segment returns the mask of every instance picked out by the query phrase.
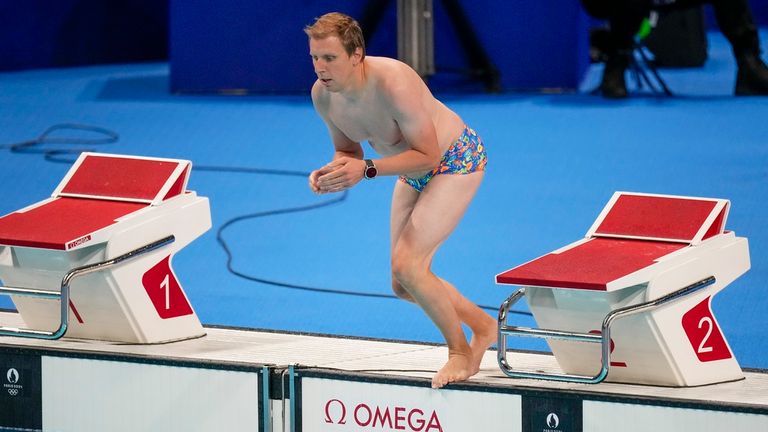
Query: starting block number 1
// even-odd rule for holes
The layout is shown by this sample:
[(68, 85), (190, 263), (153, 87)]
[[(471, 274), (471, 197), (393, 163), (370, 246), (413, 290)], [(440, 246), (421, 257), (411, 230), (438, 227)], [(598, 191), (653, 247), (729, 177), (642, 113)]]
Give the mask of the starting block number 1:
[(727, 359), (733, 357), (714, 318), (710, 308), (710, 298), (708, 297), (684, 314), (682, 318), (682, 326), (690, 342), (692, 347), (700, 362), (706, 362)]
[(188, 315), (194, 313), (170, 267), (170, 255), (159, 262), (145, 273), (142, 278), (142, 283), (153, 305), (161, 319), (168, 319)]

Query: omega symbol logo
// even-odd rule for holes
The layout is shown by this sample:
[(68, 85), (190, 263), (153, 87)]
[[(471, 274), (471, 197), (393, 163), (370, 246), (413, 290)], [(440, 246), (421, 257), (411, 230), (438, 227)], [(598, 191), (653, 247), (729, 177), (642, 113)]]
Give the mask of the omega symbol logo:
[(559, 418), (556, 413), (551, 413), (547, 416), (546, 420), (547, 426), (550, 428), (556, 429), (559, 425)]
[(7, 381), (12, 384), (16, 384), (19, 380), (20, 377), (18, 371), (14, 368), (10, 368), (7, 372)]

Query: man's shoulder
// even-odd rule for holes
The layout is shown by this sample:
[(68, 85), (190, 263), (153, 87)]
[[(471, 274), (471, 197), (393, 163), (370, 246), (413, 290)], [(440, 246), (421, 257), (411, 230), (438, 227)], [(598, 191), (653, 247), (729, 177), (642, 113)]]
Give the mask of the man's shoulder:
[(403, 72), (412, 68), (405, 63), (396, 59), (388, 57), (366, 56), (366, 60), (373, 69), (378, 74), (388, 75), (392, 73)]
[(372, 62), (373, 78), (373, 84), (378, 94), (386, 97), (392, 101), (398, 100), (402, 98), (410, 98), (420, 91), (420, 86), (424, 84), (417, 73), (409, 66), (401, 61), (386, 57), (375, 57)]
[(370, 64), (373, 80), (379, 92), (389, 94), (404, 89), (411, 89), (413, 78), (418, 77), (410, 66), (398, 60), (386, 57), (373, 57)]
[(318, 79), (313, 85), (311, 91), (311, 98), (314, 106), (317, 111), (323, 114), (327, 111), (330, 100), (330, 94), (324, 87)]
[(316, 102), (328, 99), (329, 93), (324, 87), (321, 83), (320, 80), (316, 80), (313, 84), (311, 91), (311, 95), (312, 99)]

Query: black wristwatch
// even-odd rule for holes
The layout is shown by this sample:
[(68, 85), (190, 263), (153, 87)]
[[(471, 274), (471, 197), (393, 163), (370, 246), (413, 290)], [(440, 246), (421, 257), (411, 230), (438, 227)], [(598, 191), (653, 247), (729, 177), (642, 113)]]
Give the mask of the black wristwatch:
[(375, 165), (371, 159), (364, 159), (366, 166), (364, 170), (364, 178), (369, 180), (375, 178), (377, 174), (377, 169)]

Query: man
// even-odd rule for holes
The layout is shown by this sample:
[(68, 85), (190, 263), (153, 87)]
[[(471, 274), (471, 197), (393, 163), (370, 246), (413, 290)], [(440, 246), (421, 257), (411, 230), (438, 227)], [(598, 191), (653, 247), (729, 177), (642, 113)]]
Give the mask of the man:
[(730, 43), (738, 68), (734, 93), (739, 96), (760, 95), (768, 95), (768, 66), (761, 60), (758, 32), (753, 20), (748, 0), (582, 0), (587, 12), (596, 17), (608, 19), (610, 26), (610, 37), (606, 63), (600, 89), (605, 98), (624, 98), (628, 96), (625, 79), (625, 72), (629, 65), (632, 53), (633, 39), (638, 30), (643, 19), (653, 10), (665, 10), (689, 7), (706, 2), (712, 3), (719, 27)]
[[(430, 269), (432, 258), (440, 245), (456, 227), (482, 181), (486, 159), (485, 149), (479, 137), (465, 125), (460, 117), (436, 99), (416, 72), (404, 63), (388, 58), (366, 56), (362, 32), (357, 22), (350, 17), (339, 13), (329, 13), (317, 19), (314, 24), (305, 28), (315, 72), (318, 78), (312, 89), (313, 104), (327, 126), (336, 151), (332, 162), (309, 174), (309, 187), (317, 193), (339, 192), (348, 189), (363, 179), (399, 174), (393, 194), (391, 212), (391, 244), (392, 288), (398, 297), (418, 304), (437, 326), (445, 338), (449, 349), (449, 360), (432, 379), (432, 388), (440, 388), (451, 382), (462, 381), (477, 373), (483, 355), (496, 338), (496, 321), (460, 294), (454, 286), (433, 274)], [(361, 143), (367, 140), (382, 158), (365, 160)], [(468, 343), (461, 326), (462, 321), (473, 331), (473, 337)]]

